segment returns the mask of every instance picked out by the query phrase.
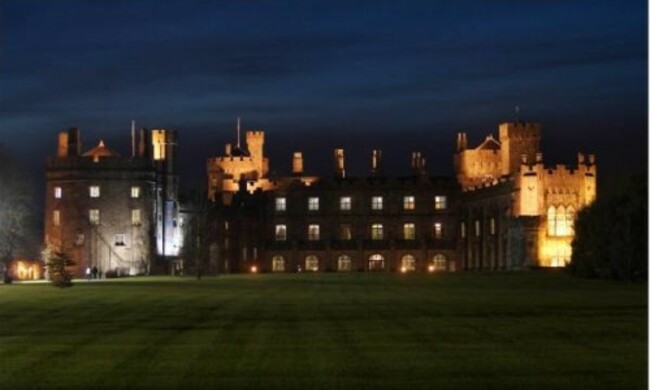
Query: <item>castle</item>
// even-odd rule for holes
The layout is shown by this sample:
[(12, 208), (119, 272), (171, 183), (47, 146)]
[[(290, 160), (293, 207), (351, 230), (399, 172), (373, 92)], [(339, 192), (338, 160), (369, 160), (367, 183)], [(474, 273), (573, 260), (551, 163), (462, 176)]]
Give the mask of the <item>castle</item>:
[(51, 248), (68, 254), (75, 263), (74, 272), (75, 276), (83, 276), (87, 268), (94, 267), (107, 276), (146, 274), (154, 272), (163, 272), (170, 266), (168, 261), (178, 255), (182, 240), (178, 224), (178, 178), (174, 168), (176, 139), (175, 131), (141, 129), (138, 141), (132, 128), (132, 154), (125, 158), (101, 141), (96, 146), (85, 151), (82, 146), (80, 129), (74, 128), (59, 134), (57, 154), (46, 161), (46, 187), (44, 243)]
[[(594, 155), (578, 154), (577, 165), (546, 167), (540, 149), (541, 125), (519, 121), (500, 124), (498, 138), (490, 135), (475, 148), (469, 148), (466, 133), (458, 133), (454, 158), (455, 176), (432, 176), (427, 173), (425, 157), (418, 151), (410, 155), (411, 174), (390, 178), (382, 171), (382, 151), (375, 149), (369, 157), (368, 174), (354, 177), (347, 172), (344, 149), (333, 150), (333, 173), (328, 176), (306, 175), (302, 151), (293, 152), (291, 175), (270, 176), (269, 160), (264, 154), (265, 132), (258, 130), (246, 132), (243, 146), (238, 120), (236, 145), (226, 144), (224, 155), (207, 158), (207, 195), (211, 205), (202, 217), (208, 219), (209, 231), (200, 234), (203, 245), (208, 247), (207, 272), (318, 272), (327, 271), (428, 272), (474, 270), (508, 270), (535, 267), (562, 267), (570, 261), (574, 222), (577, 212), (596, 198), (596, 168)], [(123, 274), (166, 272), (182, 268), (183, 220), (197, 218), (196, 211), (179, 212), (178, 177), (174, 169), (176, 133), (168, 130), (141, 130), (138, 144), (132, 129), (133, 155), (124, 158), (101, 142), (95, 147), (83, 153), (78, 129), (60, 133), (57, 156), (48, 160), (45, 242), (72, 255), (79, 275), (88, 265)]]

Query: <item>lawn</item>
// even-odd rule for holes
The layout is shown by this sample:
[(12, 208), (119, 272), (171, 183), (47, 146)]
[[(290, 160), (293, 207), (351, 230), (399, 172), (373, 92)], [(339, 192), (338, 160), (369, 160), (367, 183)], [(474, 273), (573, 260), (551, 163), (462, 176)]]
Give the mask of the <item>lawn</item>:
[(202, 279), (164, 277), (76, 283), (72, 288), (61, 290), (45, 284), (0, 285), (0, 388), (5, 389), (67, 388), (90, 389), (208, 388), (323, 389), (647, 389), (647, 285), (573, 279), (561, 273), (506, 273), (422, 275), (364, 274), (233, 275)]

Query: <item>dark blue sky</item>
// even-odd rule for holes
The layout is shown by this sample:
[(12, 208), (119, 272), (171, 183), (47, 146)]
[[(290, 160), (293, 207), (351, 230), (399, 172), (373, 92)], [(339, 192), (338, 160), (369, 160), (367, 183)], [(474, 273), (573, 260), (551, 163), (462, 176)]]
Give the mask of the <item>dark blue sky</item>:
[(125, 154), (129, 151), (130, 120), (134, 118), (139, 126), (173, 128), (181, 133), (180, 160), (188, 182), (203, 179), (206, 156), (222, 154), (223, 144), (233, 137), (235, 117), (241, 114), (244, 126), (265, 129), (272, 170), (288, 173), (292, 150), (304, 150), (307, 169), (318, 173), (331, 168), (331, 148), (344, 146), (349, 159), (351, 174), (365, 173), (371, 148), (382, 148), (393, 172), (406, 172), (410, 150), (423, 150), (432, 173), (451, 174), (451, 160), (456, 130), (468, 131), (471, 146), (478, 144), (487, 133), (496, 133), (498, 122), (515, 119), (514, 106), (521, 107), (521, 119), (542, 122), (543, 147), (548, 163), (574, 163), (576, 151), (595, 152), (606, 184), (619, 172), (642, 167), (647, 160), (647, 1), (508, 1), (326, 1), (320, 2), (218, 1), (0, 1), (0, 132), (31, 170), (40, 171), (45, 156), (54, 154), (57, 131), (79, 125), (86, 147), (96, 143), (100, 137)]

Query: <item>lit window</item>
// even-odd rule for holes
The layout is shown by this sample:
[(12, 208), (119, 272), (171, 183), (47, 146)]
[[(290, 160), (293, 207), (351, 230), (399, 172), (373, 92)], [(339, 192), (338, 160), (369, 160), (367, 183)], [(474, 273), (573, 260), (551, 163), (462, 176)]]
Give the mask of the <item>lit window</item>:
[(352, 270), (352, 261), (350, 256), (348, 255), (342, 255), (338, 257), (338, 271), (342, 271), (343, 272)]
[(284, 197), (279, 197), (275, 199), (275, 210), (278, 211), (286, 211), (286, 198)]
[(84, 244), (84, 240), (85, 238), (83, 233), (77, 233), (75, 236), (75, 240), (74, 242), (75, 246), (83, 246)]
[(132, 186), (131, 189), (131, 198), (140, 198), (140, 187), (136, 186)]
[(415, 238), (415, 224), (413, 223), (405, 223), (403, 226), (403, 236), (405, 240), (414, 240)]
[(316, 211), (319, 210), (319, 198), (317, 197), (309, 197), (308, 200), (308, 210), (312, 211)]
[(376, 271), (383, 270), (385, 261), (383, 256), (379, 254), (374, 254), (369, 257), (368, 264), (368, 269), (372, 271)]
[(466, 237), (466, 226), (465, 222), (461, 222), (460, 228), (461, 230), (461, 237), (464, 238)]
[(414, 256), (413, 255), (407, 254), (402, 257), (401, 262), (401, 272), (410, 272), (415, 271), (416, 267), (416, 260)]
[(382, 210), (383, 208), (383, 197), (381, 196), (374, 196), (373, 195), (371, 204), (372, 210)]
[(58, 187), (54, 187), (54, 198), (59, 199), (62, 197), (62, 188), (57, 186)]
[(445, 196), (435, 196), (434, 199), (434, 207), (436, 210), (440, 210), (448, 208), (447, 207), (447, 197)]
[(229, 229), (229, 223), (230, 222), (226, 221), (224, 223), (224, 230), (228, 231)]
[(490, 220), (490, 233), (491, 235), (495, 235), (496, 233), (496, 222), (494, 217), (491, 217)]
[(415, 200), (414, 196), (404, 196), (403, 201), (403, 209), (406, 210), (414, 210), (415, 208)]
[(381, 224), (372, 224), (371, 227), (371, 236), (372, 240), (381, 240), (384, 238), (384, 234), (383, 225)]
[(443, 227), (442, 223), (438, 222), (434, 223), (434, 231), (433, 231), (435, 240), (436, 239), (442, 239), (443, 237)]
[(575, 212), (572, 206), (567, 207), (561, 206), (558, 207), (550, 206), (547, 212), (547, 225), (548, 235), (553, 236), (574, 236), (574, 224)]
[(437, 254), (433, 256), (432, 263), (432, 271), (443, 271), (447, 269), (447, 261), (446, 257), (442, 254)]
[(53, 213), (53, 224), (56, 228), (57, 227), (60, 225), (60, 211), (58, 210), (54, 210)]
[(284, 272), (285, 270), (285, 260), (283, 256), (277, 255), (272, 258), (272, 271), (275, 272)]
[(475, 236), (478, 237), (481, 235), (481, 225), (480, 220), (475, 220)]
[(352, 229), (351, 224), (341, 224), (339, 228), (339, 239), (344, 240), (351, 240), (352, 238)]
[(125, 246), (125, 234), (116, 234), (115, 237), (115, 246)]
[(132, 225), (137, 226), (141, 225), (141, 210), (139, 209), (132, 209), (131, 217), (132, 221)]
[(313, 255), (310, 255), (305, 258), (305, 270), (311, 272), (317, 272), (319, 268), (319, 262), (318, 257), (317, 257)]
[(89, 220), (90, 224), (94, 225), (98, 225), (100, 220), (100, 214), (98, 209), (90, 209), (89, 212)]
[(275, 228), (275, 237), (276, 241), (286, 241), (287, 237), (287, 230), (286, 225), (282, 224), (280, 225), (276, 225)]
[(340, 210), (344, 211), (348, 211), (351, 210), (351, 197), (341, 197), (340, 200)]
[(316, 224), (310, 224), (308, 227), (308, 240), (313, 241), (319, 240), (320, 238), (320, 226)]
[(90, 186), (89, 189), (89, 196), (92, 198), (96, 198), (100, 197), (100, 187), (98, 186)]

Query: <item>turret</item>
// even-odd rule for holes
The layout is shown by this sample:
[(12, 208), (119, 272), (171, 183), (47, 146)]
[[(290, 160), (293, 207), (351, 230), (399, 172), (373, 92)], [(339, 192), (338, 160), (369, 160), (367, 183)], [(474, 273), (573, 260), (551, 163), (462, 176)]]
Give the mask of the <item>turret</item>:
[(515, 172), (520, 167), (521, 161), (521, 155), (526, 154), (529, 156), (536, 156), (539, 150), (541, 132), (539, 123), (517, 122), (512, 123), (504, 123), (499, 125), (499, 141), (501, 145), (501, 175), (509, 175)]
[(260, 177), (264, 175), (265, 171), (264, 166), (264, 154), (263, 150), (264, 144), (264, 140), (265, 136), (263, 131), (246, 131), (246, 142), (248, 151), (251, 157), (255, 163), (255, 168), (259, 173)]
[(458, 134), (457, 132), (457, 152), (461, 152), (467, 149), (467, 134), (463, 132), (459, 132)]
[(372, 151), (371, 164), (371, 171), (372, 175), (377, 176), (381, 174), (381, 154), (382, 154), (381, 150), (376, 150), (376, 149)]

